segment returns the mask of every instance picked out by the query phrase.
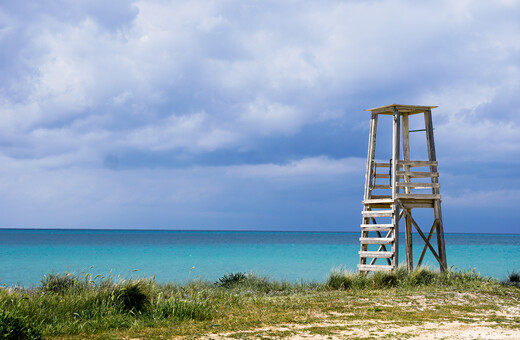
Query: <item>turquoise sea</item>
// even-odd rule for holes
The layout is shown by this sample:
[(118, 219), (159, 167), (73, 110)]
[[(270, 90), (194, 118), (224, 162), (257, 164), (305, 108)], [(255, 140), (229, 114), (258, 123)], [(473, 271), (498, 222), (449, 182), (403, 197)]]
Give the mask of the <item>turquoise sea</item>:
[[(341, 267), (355, 272), (358, 261), (359, 233), (295, 232), (183, 231), (101, 230), (25, 230), (0, 229), (0, 283), (7, 286), (20, 285), (27, 287), (37, 286), (42, 275), (53, 272), (75, 271), (123, 278), (154, 277), (160, 282), (184, 282), (195, 279), (214, 280), (229, 272), (252, 272), (275, 279), (293, 281), (325, 281), (331, 269)], [(483, 275), (504, 279), (510, 271), (520, 271), (520, 234), (445, 234), (448, 264), (462, 270), (475, 269)], [(419, 258), (423, 243), (418, 235), (414, 235), (415, 262)], [(434, 265), (433, 255), (426, 256), (426, 264)], [(400, 249), (401, 261), (404, 261), (404, 249)]]

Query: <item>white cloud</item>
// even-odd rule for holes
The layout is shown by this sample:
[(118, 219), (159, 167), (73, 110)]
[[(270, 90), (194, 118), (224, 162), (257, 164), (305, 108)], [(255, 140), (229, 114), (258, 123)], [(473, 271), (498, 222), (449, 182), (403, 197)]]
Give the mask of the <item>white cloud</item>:
[(299, 180), (303, 178), (315, 180), (328, 179), (332, 176), (342, 176), (355, 173), (362, 174), (364, 170), (366, 161), (365, 159), (357, 158), (333, 159), (324, 156), (307, 158), (292, 161), (286, 164), (264, 164), (237, 166), (229, 167), (230, 173), (245, 177), (258, 178), (278, 179), (289, 180), (294, 179)]
[(443, 195), (443, 203), (453, 207), (472, 207), (477, 208), (481, 207), (486, 208), (505, 208), (516, 207), (520, 202), (520, 190), (516, 189), (499, 189), (497, 190), (488, 190), (486, 191), (482, 190), (470, 191), (464, 192), (458, 195)]
[[(6, 162), (0, 178), (6, 200), (15, 196), (22, 206), (25, 197), (44, 202), (67, 202), (66, 195), (86, 210), (103, 208), (91, 202), (111, 202), (112, 206), (143, 202), (158, 204), (191, 196), (189, 183), (204, 182), (195, 196), (213, 195), (232, 175), (258, 183), (271, 179), (321, 181), (363, 170), (366, 138), (358, 139), (360, 125), (368, 129), (368, 116), (362, 109), (396, 102), (441, 106), (434, 111), (438, 157), (454, 165), (469, 160), (500, 161), (513, 166), (520, 157), (520, 121), (518, 93), (520, 89), (520, 27), (520, 4), (515, 1), (488, 1), (480, 0), (417, 2), (407, 0), (294, 2), (206, 1), (175, 2), (165, 1), (58, 2), (47, 0), (30, 5), (22, 1), (4, 1), (0, 7), (0, 135), (0, 153)], [(123, 153), (197, 155), (202, 165), (227, 152), (238, 155), (257, 147), (245, 162), (262, 164), (224, 167), (199, 167), (189, 172), (154, 171), (149, 163), (135, 159), (133, 172), (102, 170), (107, 155)], [(264, 154), (261, 146), (284, 138), (279, 154)], [(241, 162), (230, 158), (218, 160), (217, 164), (236, 164)], [(138, 182), (135, 193), (125, 187), (127, 182)], [(146, 182), (140, 177), (155, 177), (157, 181)], [(177, 176), (180, 180), (168, 183), (170, 176)]]

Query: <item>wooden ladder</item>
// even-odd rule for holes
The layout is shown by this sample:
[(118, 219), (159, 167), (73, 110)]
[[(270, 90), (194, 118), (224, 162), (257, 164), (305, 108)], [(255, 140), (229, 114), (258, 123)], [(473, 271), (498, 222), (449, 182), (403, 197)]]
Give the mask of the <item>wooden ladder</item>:
[[(375, 271), (389, 271), (397, 267), (398, 261), (398, 227), (399, 211), (394, 203), (392, 199), (378, 200), (367, 201), (363, 202), (364, 208), (362, 212), (363, 218), (361, 226), (360, 249), (359, 253), (360, 259), (358, 266), (358, 270), (362, 272)], [(385, 264), (375, 264), (378, 259), (386, 260)]]

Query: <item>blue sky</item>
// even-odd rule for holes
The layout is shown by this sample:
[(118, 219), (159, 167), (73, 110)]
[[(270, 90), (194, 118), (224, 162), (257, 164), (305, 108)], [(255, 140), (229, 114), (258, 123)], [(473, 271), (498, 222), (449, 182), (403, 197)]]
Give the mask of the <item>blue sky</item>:
[[(464, 0), (458, 1), (289, 1), (155, 1), (2, 1), (0, 9), (0, 228), (113, 228), (358, 231), (359, 227), (370, 116), (364, 109), (395, 103), (439, 106), (433, 113), (446, 232), (519, 232), (520, 179), (520, 2), (511, 0), (481, 1)], [(378, 144), (382, 159), (391, 139), (382, 126)]]

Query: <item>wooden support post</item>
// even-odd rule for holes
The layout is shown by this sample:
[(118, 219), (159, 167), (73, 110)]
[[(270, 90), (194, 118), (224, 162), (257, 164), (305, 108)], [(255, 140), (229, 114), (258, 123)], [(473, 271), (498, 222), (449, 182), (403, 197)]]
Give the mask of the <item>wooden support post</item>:
[(398, 179), (397, 173), (398, 169), (397, 162), (399, 160), (400, 146), (400, 113), (394, 105), (393, 112), (393, 132), (392, 155), (392, 162), (391, 166), (392, 172), (392, 199), (394, 200), (393, 207), (393, 215), (392, 220), (394, 228), (394, 241), (393, 246), (394, 254), (394, 259), (393, 268), (397, 268), (399, 263), (399, 206), (397, 201), (396, 203), (396, 195), (398, 191), (397, 183)]
[[(373, 177), (373, 165), (375, 157), (375, 150), (377, 129), (378, 115), (372, 112), (371, 117), (371, 122), (370, 127), (368, 149), (365, 182), (364, 200), (368, 200), (370, 197), (371, 185)], [(368, 244), (361, 244), (360, 251), (366, 252), (368, 248)], [(368, 238), (368, 231), (362, 230), (362, 238)], [(366, 264), (366, 258), (360, 257), (360, 262), (361, 266)], [(363, 217), (363, 224), (370, 224), (370, 219)], [(368, 210), (366, 204), (363, 209), (364, 211)]]
[[(437, 243), (439, 256), (441, 260), (441, 271), (447, 270), (447, 264), (445, 246), (442, 217), (442, 213), (441, 209), (440, 200), (436, 199), (438, 200), (434, 200), (434, 215), (436, 220), (438, 220), (436, 233), (437, 235)], [(436, 161), (435, 142), (434, 143), (433, 125), (431, 111), (429, 109), (424, 112), (425, 123), (429, 161)], [(430, 166), (430, 172), (437, 172), (437, 166)], [(432, 188), (432, 194), (439, 194), (439, 188)], [(438, 177), (432, 177), (432, 183), (438, 183)]]
[[(412, 224), (410, 219), (407, 214), (405, 217), (405, 239), (406, 261), (408, 271), (413, 271), (414, 266), (413, 263), (413, 249), (412, 228)], [(402, 115), (402, 119), (403, 127), (402, 125), (403, 147), (403, 160), (408, 161), (410, 160), (410, 154), (409, 131), (409, 115), (406, 113)], [(410, 165), (404, 165), (404, 171), (409, 173), (410, 169)], [(406, 186), (405, 190), (405, 194), (410, 194), (411, 192), (410, 188)], [(404, 177), (404, 182), (410, 182), (410, 178), (407, 176)], [(411, 209), (406, 210), (411, 214)]]
[(370, 127), (368, 148), (366, 170), (365, 183), (364, 200), (368, 200), (370, 197), (370, 186), (372, 182), (373, 176), (373, 165), (375, 157), (376, 137), (377, 131), (378, 115), (372, 112), (371, 117), (371, 122)]

